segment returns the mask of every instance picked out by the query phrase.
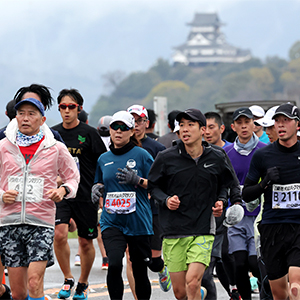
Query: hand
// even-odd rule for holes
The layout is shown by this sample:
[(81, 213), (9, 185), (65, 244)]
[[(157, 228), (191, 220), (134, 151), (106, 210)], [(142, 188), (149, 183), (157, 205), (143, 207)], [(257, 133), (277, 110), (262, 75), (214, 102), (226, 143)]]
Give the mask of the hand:
[(168, 198), (166, 202), (167, 202), (166, 204), (169, 209), (172, 210), (177, 210), (179, 208), (180, 202), (180, 201), (177, 195), (175, 195), (173, 196)]
[(249, 212), (253, 212), (258, 206), (260, 204), (260, 200), (258, 198), (254, 200), (247, 203), (246, 204), (246, 208)]
[(61, 201), (62, 201), (62, 200), (66, 193), (66, 191), (64, 187), (60, 187), (56, 189), (51, 189), (46, 192), (46, 195), (49, 195), (49, 199), (50, 199), (55, 202), (57, 203)]
[(274, 167), (267, 169), (267, 172), (265, 177), (262, 181), (261, 183), (261, 187), (264, 189), (267, 188), (270, 184), (278, 182), (280, 178), (279, 171), (277, 167)]
[(223, 209), (223, 201), (219, 200), (217, 201), (216, 202), (214, 207), (212, 207), (212, 209), (214, 217), (220, 217), (222, 215)]
[(92, 188), (92, 194), (91, 192), (92, 196), (91, 194), (92, 202), (94, 204), (99, 204), (99, 201), (100, 197), (103, 197), (104, 189), (104, 185), (99, 183), (98, 184), (94, 184)]
[(120, 181), (117, 183), (121, 184), (127, 184), (138, 185), (140, 181), (140, 177), (129, 167), (126, 164), (126, 168), (123, 169), (119, 168), (118, 169), (119, 172), (122, 172), (120, 173), (116, 172), (116, 176)]
[(7, 191), (3, 194), (2, 201), (7, 204), (11, 204), (14, 203), (19, 193), (18, 191), (14, 190), (9, 190)]

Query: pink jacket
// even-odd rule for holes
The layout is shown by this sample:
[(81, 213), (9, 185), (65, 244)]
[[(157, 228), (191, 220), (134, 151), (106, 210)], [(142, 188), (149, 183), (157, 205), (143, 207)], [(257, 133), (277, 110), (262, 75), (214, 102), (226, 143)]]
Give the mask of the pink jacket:
[[(16, 119), (13, 119), (6, 128), (6, 138), (0, 141), (0, 226), (10, 225), (25, 224), (49, 227), (53, 228), (55, 224), (55, 215), (56, 207), (54, 202), (47, 197), (46, 192), (51, 189), (57, 188), (56, 178), (58, 174), (64, 183), (69, 187), (70, 191), (66, 198), (75, 198), (80, 178), (78, 170), (75, 162), (64, 144), (55, 140), (52, 133), (46, 124), (41, 126), (41, 130), (44, 132), (45, 138), (41, 143), (34, 156), (27, 165), (23, 156), (19, 148), (16, 143), (16, 135), (18, 128)], [(11, 189), (18, 190), (19, 194), (17, 200), (12, 204), (5, 204), (2, 200), (4, 192)]]

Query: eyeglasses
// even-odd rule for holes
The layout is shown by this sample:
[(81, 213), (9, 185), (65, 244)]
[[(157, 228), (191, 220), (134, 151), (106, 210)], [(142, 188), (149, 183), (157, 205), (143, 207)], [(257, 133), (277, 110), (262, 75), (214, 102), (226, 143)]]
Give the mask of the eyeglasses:
[(141, 125), (148, 120), (144, 119), (141, 118), (136, 120), (135, 119), (135, 123), (139, 125)]
[(79, 106), (79, 104), (76, 104), (73, 103), (69, 104), (59, 104), (58, 108), (59, 107), (61, 109), (65, 110), (67, 108), (70, 110), (72, 110)]
[(114, 123), (110, 125), (111, 128), (116, 131), (119, 129), (122, 131), (128, 131), (131, 129), (125, 124), (120, 124)]

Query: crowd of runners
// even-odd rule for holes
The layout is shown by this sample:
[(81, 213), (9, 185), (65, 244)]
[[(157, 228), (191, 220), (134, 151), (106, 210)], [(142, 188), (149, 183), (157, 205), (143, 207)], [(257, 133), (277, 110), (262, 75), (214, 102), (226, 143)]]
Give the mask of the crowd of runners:
[[(0, 284), (0, 299), (29, 300), (45, 300), (43, 283), (46, 267), (52, 267), (56, 258), (62, 273), (62, 287), (57, 295), (59, 299), (88, 300), (89, 288), (89, 276), (95, 257), (93, 238), (97, 240), (103, 258), (102, 269), (107, 270), (107, 284), (110, 300), (122, 299), (124, 291), (122, 274), (123, 258), (127, 258), (126, 273), (134, 299), (151, 299), (151, 286), (147, 270), (157, 273), (161, 290), (165, 292), (173, 292), (176, 299), (218, 299), (214, 278), (215, 272), (231, 300), (249, 300), (256, 291), (262, 300), (300, 299), (300, 146), (297, 135), (300, 119), (300, 113), (297, 107), (289, 103), (270, 108), (266, 113), (261, 106), (240, 107), (233, 113), (231, 126), (236, 138), (230, 142), (222, 139), (225, 128), (221, 116), (216, 112), (203, 112), (195, 108), (171, 111), (168, 115), (169, 133), (159, 137), (154, 132), (155, 112), (138, 104), (123, 108), (110, 116), (101, 116), (97, 129), (88, 124), (88, 114), (83, 110), (84, 98), (77, 89), (62, 89), (56, 99), (62, 122), (50, 128), (46, 124), (45, 111), (55, 104), (48, 87), (36, 83), (19, 89), (6, 107), (6, 114), (10, 121), (0, 132), (0, 275), (7, 268), (10, 288), (7, 284)], [(74, 263), (82, 269), (79, 278), (73, 278), (68, 233), (76, 230), (78, 234), (78, 251)]]

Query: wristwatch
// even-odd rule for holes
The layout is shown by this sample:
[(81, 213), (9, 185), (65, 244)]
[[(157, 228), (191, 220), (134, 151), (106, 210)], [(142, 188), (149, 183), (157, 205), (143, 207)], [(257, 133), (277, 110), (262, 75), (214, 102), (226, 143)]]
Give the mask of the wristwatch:
[(143, 185), (144, 181), (144, 179), (142, 178), (140, 178), (139, 185)]
[(62, 187), (64, 187), (66, 192), (65, 196), (67, 196), (71, 191), (69, 187), (65, 185), (62, 185)]

